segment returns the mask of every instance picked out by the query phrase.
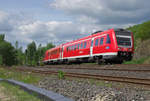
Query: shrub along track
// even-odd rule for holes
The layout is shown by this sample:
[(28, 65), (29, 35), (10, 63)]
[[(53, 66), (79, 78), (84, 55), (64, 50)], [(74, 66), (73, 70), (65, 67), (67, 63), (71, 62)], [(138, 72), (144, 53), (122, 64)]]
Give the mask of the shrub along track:
[[(64, 72), (64, 76), (67, 77), (75, 77), (80, 78), (93, 79), (100, 80), (113, 81), (117, 82), (130, 83), (136, 84), (145, 85), (149, 87), (150, 87), (150, 79), (146, 78), (130, 77), (129, 75), (128, 77), (124, 76), (116, 76), (96, 74), (92, 73), (94, 74), (83, 73), (75, 72), (77, 73), (68, 72)], [(124, 71), (133, 72), (137, 72), (142, 73), (140, 72), (146, 73), (144, 72), (149, 73), (150, 73), (150, 65), (129, 65), (129, 66), (133, 66), (135, 67), (131, 69), (130, 67), (130, 69), (128, 68), (129, 69), (125, 68), (127, 69), (122, 68), (122, 67), (127, 66), (128, 66), (128, 65), (122, 65), (123, 66), (120, 68), (121, 65), (118, 65), (119, 67), (118, 69), (116, 64), (115, 66), (117, 68), (94, 68), (96, 67), (92, 68), (92, 69), (97, 70), (97, 69), (100, 70), (104, 70), (108, 71), (106, 70), (113, 71)], [(58, 75), (58, 71), (50, 70), (50, 69), (45, 70), (45, 68), (40, 68), (26, 67), (22, 68), (19, 67), (15, 69), (17, 70), (27, 72), (37, 73), (46, 74), (51, 74)], [(83, 68), (75, 68), (75, 67), (72, 69), (83, 69)], [(91, 68), (87, 67), (89, 68), (85, 68), (85, 66), (84, 69), (88, 69), (88, 70), (90, 69), (91, 71)], [(146, 69), (144, 68), (142, 69), (141, 70), (142, 66), (146, 67)], [(139, 67), (140, 66), (141, 66), (140, 70), (139, 68), (136, 69), (136, 67)], [(65, 68), (63, 69), (68, 69), (69, 68)], [(62, 71), (63, 68), (61, 68)], [(69, 69), (71, 69), (70, 67)], [(60, 70), (59, 68), (58, 70)]]

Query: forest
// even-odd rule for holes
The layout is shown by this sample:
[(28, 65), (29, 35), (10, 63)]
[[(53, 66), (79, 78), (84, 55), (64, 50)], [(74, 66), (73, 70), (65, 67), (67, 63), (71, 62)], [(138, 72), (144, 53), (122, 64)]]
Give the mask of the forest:
[(34, 41), (28, 44), (26, 49), (25, 50), (24, 52), (22, 47), (19, 47), (19, 42), (17, 41), (15, 42), (15, 46), (13, 46), (9, 41), (8, 43), (5, 39), (5, 35), (4, 34), (0, 34), (0, 65), (8, 66), (17, 65), (29, 65), (34, 66), (38, 64), (39, 63), (43, 63), (40, 61), (42, 61), (44, 54), (46, 50), (54, 47), (55, 45), (51, 44), (53, 43), (49, 43), (45, 46), (42, 46), (41, 43), (38, 47)]

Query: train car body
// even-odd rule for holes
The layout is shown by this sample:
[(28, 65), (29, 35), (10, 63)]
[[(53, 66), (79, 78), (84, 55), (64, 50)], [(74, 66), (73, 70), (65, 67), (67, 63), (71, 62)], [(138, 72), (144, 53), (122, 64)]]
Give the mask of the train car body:
[(124, 61), (126, 61), (131, 60), (134, 52), (134, 45), (133, 34), (129, 31), (122, 29), (110, 29), (106, 31), (100, 31), (96, 32), (89, 36), (76, 40), (66, 43), (51, 49), (47, 50), (45, 54), (44, 60), (43, 62), (47, 64), (58, 63), (64, 63), (79, 62), (77, 63), (86, 62), (94, 62), (101, 63), (103, 62), (108, 63), (112, 62), (117, 63), (121, 63)]

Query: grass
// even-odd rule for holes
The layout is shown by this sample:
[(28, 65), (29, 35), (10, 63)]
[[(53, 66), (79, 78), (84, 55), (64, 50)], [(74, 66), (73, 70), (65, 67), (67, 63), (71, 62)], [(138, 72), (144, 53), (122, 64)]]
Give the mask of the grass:
[(146, 62), (150, 60), (150, 57), (145, 57), (147, 58), (143, 58), (136, 60), (129, 61), (122, 63), (125, 64), (147, 64), (149, 62)]
[(58, 78), (60, 79), (64, 79), (65, 77), (64, 76), (64, 72), (62, 71), (58, 71)]
[[(6, 69), (1, 67), (0, 70), (0, 78), (5, 79), (12, 79), (20, 81), (26, 83), (33, 84), (37, 84), (39, 80), (40, 81), (42, 78), (42, 76), (38, 74), (34, 74), (29, 72), (25, 73), (16, 71), (11, 69)], [(9, 67), (12, 68), (14, 67)]]
[(19, 86), (14, 86), (5, 82), (1, 82), (0, 84), (0, 88), (4, 88), (0, 90), (1, 91), (3, 92), (1, 92), (0, 93), (3, 93), (3, 97), (4, 95), (6, 99), (7, 96), (7, 101), (42, 101), (39, 99), (38, 98), (35, 94), (33, 95), (30, 94), (20, 89)]

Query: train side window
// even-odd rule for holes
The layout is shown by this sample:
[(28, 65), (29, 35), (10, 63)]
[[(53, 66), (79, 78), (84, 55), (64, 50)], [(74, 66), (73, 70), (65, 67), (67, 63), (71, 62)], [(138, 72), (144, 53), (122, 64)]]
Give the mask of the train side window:
[(74, 50), (74, 44), (72, 47), (72, 50)]
[(76, 45), (73, 45), (73, 49), (74, 51), (76, 47), (74, 46)]
[(76, 48), (74, 44), (74, 46), (74, 51)]
[(76, 48), (75, 45), (72, 46), (74, 47), (73, 50), (77, 49)]
[(82, 42), (80, 48), (82, 49), (83, 48), (83, 44)]
[(100, 40), (100, 45), (102, 45), (104, 40), (104, 38), (103, 36)]
[(68, 49), (69, 52), (69, 46), (67, 47)]
[(71, 46), (69, 46), (69, 50), (71, 51)]
[(73, 50), (75, 50), (75, 45), (73, 45)]
[(98, 43), (99, 39), (96, 39), (95, 42), (95, 46), (98, 46)]
[(78, 50), (80, 48), (80, 44), (78, 44)]
[(87, 43), (85, 41), (84, 44), (84, 48), (86, 48)]
[(110, 37), (107, 33), (106, 44), (110, 44), (111, 43), (110, 38)]
[(76, 43), (75, 48), (76, 51), (78, 47), (78, 46)]
[(50, 52), (48, 52), (48, 56), (50, 56)]
[(93, 39), (91, 42), (91, 47), (93, 47)]

